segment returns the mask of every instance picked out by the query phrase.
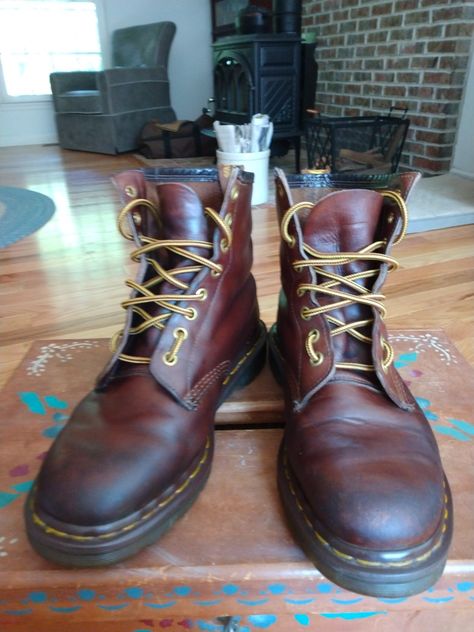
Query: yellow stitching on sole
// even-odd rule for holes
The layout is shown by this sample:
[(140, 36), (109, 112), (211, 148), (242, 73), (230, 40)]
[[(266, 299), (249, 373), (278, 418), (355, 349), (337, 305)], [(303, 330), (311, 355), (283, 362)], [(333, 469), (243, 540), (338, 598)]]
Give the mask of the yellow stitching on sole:
[[(327, 542), (314, 528), (310, 520), (307, 516), (304, 509), (296, 495), (294, 487), (292, 483), (287, 465), (287, 458), (285, 453), (284, 460), (284, 472), (288, 487), (297, 507), (301, 513), (306, 523), (310, 528), (317, 539), (336, 556), (342, 559), (349, 560), (362, 566), (373, 567), (403, 567), (410, 566), (416, 563), (421, 562), (429, 558), (442, 544), (442, 535), (447, 531), (447, 521), (449, 513), (445, 506), (443, 517), (444, 521), (441, 529), (441, 533), (439, 539), (431, 549), (425, 553), (411, 560), (400, 562), (377, 562), (356, 558), (337, 549)], [(445, 493), (444, 498), (445, 505), (448, 501), (448, 497)]]
[(208, 457), (210, 446), (210, 441), (208, 437), (206, 444), (204, 453), (196, 467), (183, 484), (172, 493), (168, 498), (164, 500), (134, 523), (127, 525), (116, 531), (96, 536), (81, 536), (60, 531), (50, 526), (41, 519), (33, 509), (33, 497), (31, 500), (30, 505), (32, 512), (32, 516), (33, 522), (47, 533), (59, 537), (79, 541), (87, 541), (111, 538), (124, 532), (131, 530), (157, 512), (161, 508), (167, 505), (175, 497), (186, 489), (192, 479), (194, 479), (202, 468)]
[(260, 341), (260, 339), (257, 340), (257, 341), (252, 347), (239, 361), (229, 373), (225, 379), (222, 384), (225, 385), (229, 382), (231, 378), (238, 370), (241, 366), (254, 351), (258, 345)]

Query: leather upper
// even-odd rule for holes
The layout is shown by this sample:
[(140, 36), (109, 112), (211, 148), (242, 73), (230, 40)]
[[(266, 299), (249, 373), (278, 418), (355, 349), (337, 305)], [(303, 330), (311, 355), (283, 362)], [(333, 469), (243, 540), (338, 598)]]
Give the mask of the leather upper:
[(292, 414), (286, 430), (285, 441), (292, 469), (306, 491), (305, 497), (318, 521), (342, 540), (358, 546), (377, 549), (413, 547), (424, 541), (434, 533), (443, 517), (443, 474), (436, 442), (421, 411), (408, 412), (394, 406), (383, 393), (371, 386), (338, 376), (323, 387), (309, 404), (300, 411)]

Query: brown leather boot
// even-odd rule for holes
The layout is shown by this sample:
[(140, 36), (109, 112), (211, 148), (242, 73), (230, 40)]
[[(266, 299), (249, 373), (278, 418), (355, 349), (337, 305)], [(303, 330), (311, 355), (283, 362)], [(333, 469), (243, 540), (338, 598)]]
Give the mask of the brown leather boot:
[(33, 546), (42, 556), (62, 564), (74, 566), (101, 566), (122, 560), (159, 538), (191, 505), (203, 487), (210, 472), (213, 449), (213, 426), (216, 409), (235, 387), (249, 382), (264, 362), (266, 331), (259, 319), (255, 282), (251, 272), (252, 258), (250, 202), (253, 176), (235, 168), (227, 179), (213, 169), (158, 169), (124, 173), (116, 179), (127, 202), (119, 217), (120, 232), (137, 245), (131, 259), (140, 262), (137, 280), (126, 282), (133, 292), (123, 304), (128, 314), (113, 357), (98, 381), (96, 388), (81, 401), (47, 455), (25, 507), (27, 533)]
[(393, 365), (393, 354), (383, 322), (385, 311), (381, 289), (388, 270), (397, 266), (390, 249), (404, 236), (407, 220), (404, 200), (419, 175), (403, 174), (391, 183), (388, 176), (358, 176), (303, 175), (287, 177), (279, 170), (277, 177), (277, 204), (281, 225), (281, 271), (282, 285), (277, 322), (270, 335), (271, 358), (286, 395), (286, 430), (280, 453), (278, 471), (280, 493), (291, 527), (308, 556), (327, 577), (349, 590), (375, 596), (394, 597), (410, 595), (430, 587), (442, 573), (452, 533), (452, 511), (450, 491), (444, 475), (436, 442), (428, 422)]

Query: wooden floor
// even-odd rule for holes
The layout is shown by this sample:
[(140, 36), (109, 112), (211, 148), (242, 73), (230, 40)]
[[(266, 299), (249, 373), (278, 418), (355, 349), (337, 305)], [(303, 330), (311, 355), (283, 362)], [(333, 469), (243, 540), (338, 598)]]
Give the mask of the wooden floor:
[[(32, 341), (38, 339), (108, 337), (118, 329), (123, 319), (120, 303), (128, 294), (122, 280), (134, 273), (128, 255), (131, 246), (118, 235), (115, 220), (120, 203), (110, 180), (110, 176), (130, 168), (137, 168), (141, 165), (131, 154), (115, 157), (61, 150), (57, 146), (0, 148), (0, 185), (30, 188), (50, 196), (58, 207), (54, 218), (36, 234), (0, 251), (0, 386), (6, 381)], [(474, 224), (464, 227), (435, 231), (408, 236), (394, 252), (400, 263), (400, 269), (391, 275), (385, 287), (389, 314), (386, 323), (393, 328), (443, 328), (468, 360), (474, 364)], [(279, 282), (278, 255), (278, 231), (273, 206), (254, 208), (255, 275), (257, 280), (262, 317), (269, 324), (274, 320)]]

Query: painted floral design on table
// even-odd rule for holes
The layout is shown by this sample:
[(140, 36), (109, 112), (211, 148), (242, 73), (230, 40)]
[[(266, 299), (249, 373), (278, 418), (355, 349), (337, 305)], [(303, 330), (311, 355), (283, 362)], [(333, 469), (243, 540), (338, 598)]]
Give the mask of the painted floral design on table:
[(99, 346), (99, 342), (95, 340), (91, 341), (87, 340), (82, 341), (74, 341), (63, 343), (50, 343), (41, 347), (40, 352), (37, 357), (30, 361), (26, 369), (27, 375), (34, 376), (38, 376), (44, 373), (51, 360), (56, 359), (62, 364), (74, 359), (74, 354), (79, 351), (84, 350), (88, 350)]
[[(42, 423), (41, 430), (42, 436), (48, 439), (53, 439), (58, 435), (68, 418), (64, 411), (70, 406), (67, 402), (53, 395), (47, 395), (43, 396), (33, 391), (22, 391), (17, 394), (22, 406), (38, 420)], [(0, 490), (0, 510), (14, 501), (28, 493), (33, 483), (30, 477), (35, 475), (38, 469), (37, 460), (41, 461), (45, 456), (45, 452), (33, 456), (29, 461), (25, 460), (12, 467), (8, 472), (8, 479), (12, 481), (8, 490)], [(44, 427), (45, 421), (47, 425)]]
[[(157, 629), (168, 628), (174, 625), (184, 629), (195, 629), (206, 632), (225, 632), (229, 627), (229, 618), (238, 625), (239, 632), (251, 632), (270, 628), (281, 623), (282, 618), (279, 614), (253, 613), (250, 603), (246, 606), (239, 597), (248, 596), (248, 592), (242, 584), (225, 584), (214, 594), (234, 597), (242, 616), (206, 618), (205, 610), (216, 605), (215, 600), (206, 604), (199, 600), (199, 592), (190, 586), (177, 585), (167, 595), (150, 593), (146, 587), (130, 586), (113, 595), (107, 596), (92, 588), (84, 587), (75, 590), (67, 598), (63, 593), (60, 606), (55, 592), (38, 589), (29, 593), (20, 601), (0, 611), (13, 617), (23, 617), (31, 614), (39, 607), (66, 617), (92, 605), (101, 610), (126, 613), (128, 608), (133, 609), (137, 602), (141, 602), (140, 609), (150, 612), (150, 619), (143, 617), (130, 632), (151, 632)], [(308, 583), (306, 606), (321, 607), (321, 599), (327, 607), (328, 598), (335, 608), (330, 611), (312, 613), (305, 612), (305, 605), (301, 602), (302, 611), (286, 615), (292, 619), (291, 630), (314, 626), (326, 619), (342, 621), (354, 621), (364, 619), (383, 618), (391, 613), (386, 606), (420, 599), (426, 603), (441, 605), (460, 599), (474, 601), (474, 581), (458, 581), (443, 589), (431, 588), (420, 596), (393, 598), (373, 598), (347, 593), (326, 580)], [(284, 584), (268, 584), (259, 594), (264, 595), (269, 607), (279, 607), (281, 613), (281, 602), (296, 605), (298, 601), (291, 598), (292, 588)], [(173, 608), (182, 599), (191, 601), (195, 605), (200, 604), (203, 612), (202, 618), (191, 619), (173, 617)], [(157, 618), (157, 613), (163, 613), (162, 618)]]
[[(409, 387), (417, 391), (414, 380), (423, 376), (423, 372), (416, 365), (420, 358), (420, 354), (424, 354), (429, 350), (436, 353), (436, 360), (448, 367), (458, 364), (457, 358), (453, 355), (452, 350), (443, 343), (438, 336), (429, 333), (411, 334), (397, 334), (389, 335), (390, 342), (395, 343), (400, 342), (409, 344), (408, 350), (396, 356), (394, 363)], [(466, 420), (448, 417), (442, 419), (433, 409), (431, 400), (417, 395), (416, 399), (435, 432), (463, 442), (472, 440), (474, 436), (474, 423)]]
[(407, 352), (400, 355), (396, 361), (397, 368), (405, 365), (417, 359), (420, 353), (426, 353), (426, 351), (431, 350), (437, 354), (439, 360), (447, 366), (454, 364), (458, 364), (457, 360), (450, 349), (440, 340), (439, 336), (429, 333), (398, 333), (394, 334), (388, 334), (389, 342), (409, 342), (409, 347)]
[(18, 543), (18, 538), (14, 537), (0, 536), (0, 558), (7, 557), (11, 551), (13, 546)]
[[(21, 407), (31, 414), (35, 420), (41, 422), (42, 426), (31, 426), (39, 429), (42, 437), (52, 440), (58, 435), (68, 418), (66, 412), (69, 407), (69, 403), (54, 394), (44, 394), (27, 390), (16, 393)], [(26, 376), (31, 377), (38, 377), (43, 375), (48, 367), (57, 368), (57, 363), (63, 364), (72, 361), (77, 353), (87, 351), (102, 346), (99, 340), (85, 340), (73, 341), (51, 342), (40, 347), (39, 352), (26, 366)], [(7, 477), (11, 482), (8, 488), (0, 489), (0, 510), (23, 496), (29, 491), (33, 482), (31, 476), (35, 475), (38, 469), (37, 460), (44, 458), (44, 453), (32, 456), (29, 461), (20, 462), (8, 471)]]

